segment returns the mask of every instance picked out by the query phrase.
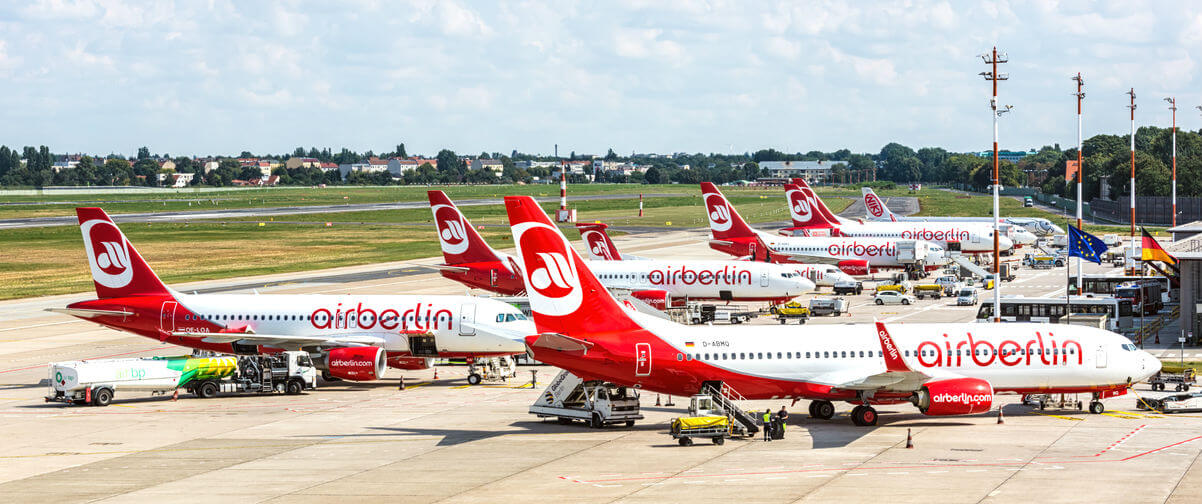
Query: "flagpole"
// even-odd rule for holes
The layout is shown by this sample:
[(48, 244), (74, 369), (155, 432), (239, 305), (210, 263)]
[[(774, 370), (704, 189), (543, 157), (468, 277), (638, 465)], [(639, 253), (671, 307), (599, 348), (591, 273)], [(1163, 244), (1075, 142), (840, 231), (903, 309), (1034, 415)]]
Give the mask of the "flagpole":
[[(1080, 72), (1073, 78), (1077, 83), (1077, 108), (1078, 130), (1077, 168), (1075, 172), (1077, 197), (1076, 206), (1076, 218), (1078, 230), (1083, 229), (1082, 220), (1082, 189), (1083, 179), (1082, 175), (1083, 165), (1083, 140), (1082, 102), (1085, 95), (1083, 90), (1084, 82)], [(1076, 286), (1078, 295), (1081, 295), (1082, 283), (1082, 258), (1078, 257), (1076, 261), (1077, 271), (1077, 279)]]

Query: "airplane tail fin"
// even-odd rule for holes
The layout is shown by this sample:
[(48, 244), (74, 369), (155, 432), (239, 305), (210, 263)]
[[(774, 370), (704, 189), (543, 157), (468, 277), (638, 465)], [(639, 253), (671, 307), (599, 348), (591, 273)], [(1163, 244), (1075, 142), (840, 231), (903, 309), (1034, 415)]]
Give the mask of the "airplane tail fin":
[(866, 215), (871, 219), (876, 219), (881, 220), (886, 219), (896, 222), (897, 218), (893, 212), (889, 210), (882, 199), (876, 195), (872, 188), (868, 187), (862, 187), (862, 196), (866, 211)]
[(518, 255), (522, 262), (522, 269), (536, 328), (541, 333), (552, 333), (580, 338), (599, 333), (616, 335), (642, 329), (601, 283), (534, 199), (528, 196), (507, 196), (505, 203)]
[(791, 181), (800, 187), (810, 200), (812, 206), (819, 212), (820, 212), (827, 221), (836, 224), (840, 223), (843, 221), (832, 212), (829, 209), (816, 195), (813, 190), (803, 178), (795, 178)]
[(829, 221), (813, 202), (807, 193), (810, 189), (791, 184), (785, 184), (785, 192), (790, 214), (795, 228), (830, 228), (839, 226), (837, 221)]
[(608, 235), (606, 231), (608, 225), (601, 223), (577, 223), (576, 226), (587, 246), (590, 260), (600, 260), (619, 261), (623, 259), (617, 248)]
[(76, 209), (85, 249), (98, 297), (102, 299), (142, 295), (172, 295), (171, 291), (157, 276), (107, 214), (100, 208), (82, 207)]
[(707, 182), (701, 182), (703, 198), (712, 235), (714, 239), (721, 240), (735, 238), (747, 238), (756, 236), (754, 230), (748, 225), (714, 184)]
[(446, 264), (450, 265), (494, 261), (498, 260), (498, 255), (484, 240), (444, 192), (439, 190), (430, 190), (428, 195), (437, 233)]

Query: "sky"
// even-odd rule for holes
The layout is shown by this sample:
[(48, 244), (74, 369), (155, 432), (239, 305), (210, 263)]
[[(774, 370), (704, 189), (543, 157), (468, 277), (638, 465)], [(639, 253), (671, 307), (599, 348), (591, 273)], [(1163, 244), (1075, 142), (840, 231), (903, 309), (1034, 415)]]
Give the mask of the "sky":
[(1196, 130), (1201, 126), (1202, 82), (1196, 61), (1202, 45), (1202, 2), (1131, 2), (993, 1), (796, 2), (635, 0), (582, 2), (425, 0), (344, 2), (0, 0), (0, 145), (49, 145), (54, 152), (133, 153), (141, 146), (172, 155), (280, 153), (311, 146), (387, 152), (403, 141), (410, 154), (433, 154), (445, 147), (461, 153), (498, 152), (560, 153), (655, 152), (744, 153), (761, 149), (877, 152), (888, 142), (972, 152), (991, 147), (990, 85), (977, 74), (987, 69), (978, 55), (996, 45), (1009, 56), (999, 102), (1016, 107), (999, 125), (1003, 150), (1076, 144), (1075, 72), (1086, 78), (1085, 135), (1129, 132), (1128, 88), (1137, 90), (1136, 124), (1168, 126), (1172, 118), (1163, 97), (1177, 96), (1180, 127)]

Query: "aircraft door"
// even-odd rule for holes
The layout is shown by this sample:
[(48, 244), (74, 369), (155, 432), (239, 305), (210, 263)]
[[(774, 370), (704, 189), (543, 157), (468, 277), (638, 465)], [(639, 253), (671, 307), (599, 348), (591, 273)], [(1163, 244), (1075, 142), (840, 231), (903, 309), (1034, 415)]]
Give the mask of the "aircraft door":
[(161, 330), (168, 333), (175, 331), (175, 323), (174, 318), (178, 303), (174, 301), (164, 301), (161, 307), (160, 325)]
[(649, 376), (651, 371), (651, 352), (649, 343), (638, 343), (635, 345), (636, 355), (636, 363), (635, 376)]
[(459, 317), (459, 334), (462, 336), (475, 336), (475, 322), (476, 304), (463, 304), (461, 307)]
[(756, 261), (756, 249), (757, 245), (755, 241), (748, 244), (749, 255), (752, 261)]
[(769, 285), (769, 281), (768, 272), (761, 272), (760, 277), (760, 286), (763, 287), (768, 287)]
[(1105, 348), (1102, 346), (1098, 346), (1095, 359), (1097, 368), (1107, 368), (1107, 354)]

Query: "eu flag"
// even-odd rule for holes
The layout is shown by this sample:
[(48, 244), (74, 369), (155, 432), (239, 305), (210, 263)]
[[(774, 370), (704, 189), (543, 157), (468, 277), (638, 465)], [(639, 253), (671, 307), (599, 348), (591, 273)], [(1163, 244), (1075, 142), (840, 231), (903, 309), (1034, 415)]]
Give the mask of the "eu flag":
[(1068, 241), (1069, 245), (1069, 257), (1079, 257), (1085, 260), (1101, 264), (1102, 262), (1101, 255), (1108, 250), (1108, 246), (1100, 239), (1076, 227), (1069, 225)]

